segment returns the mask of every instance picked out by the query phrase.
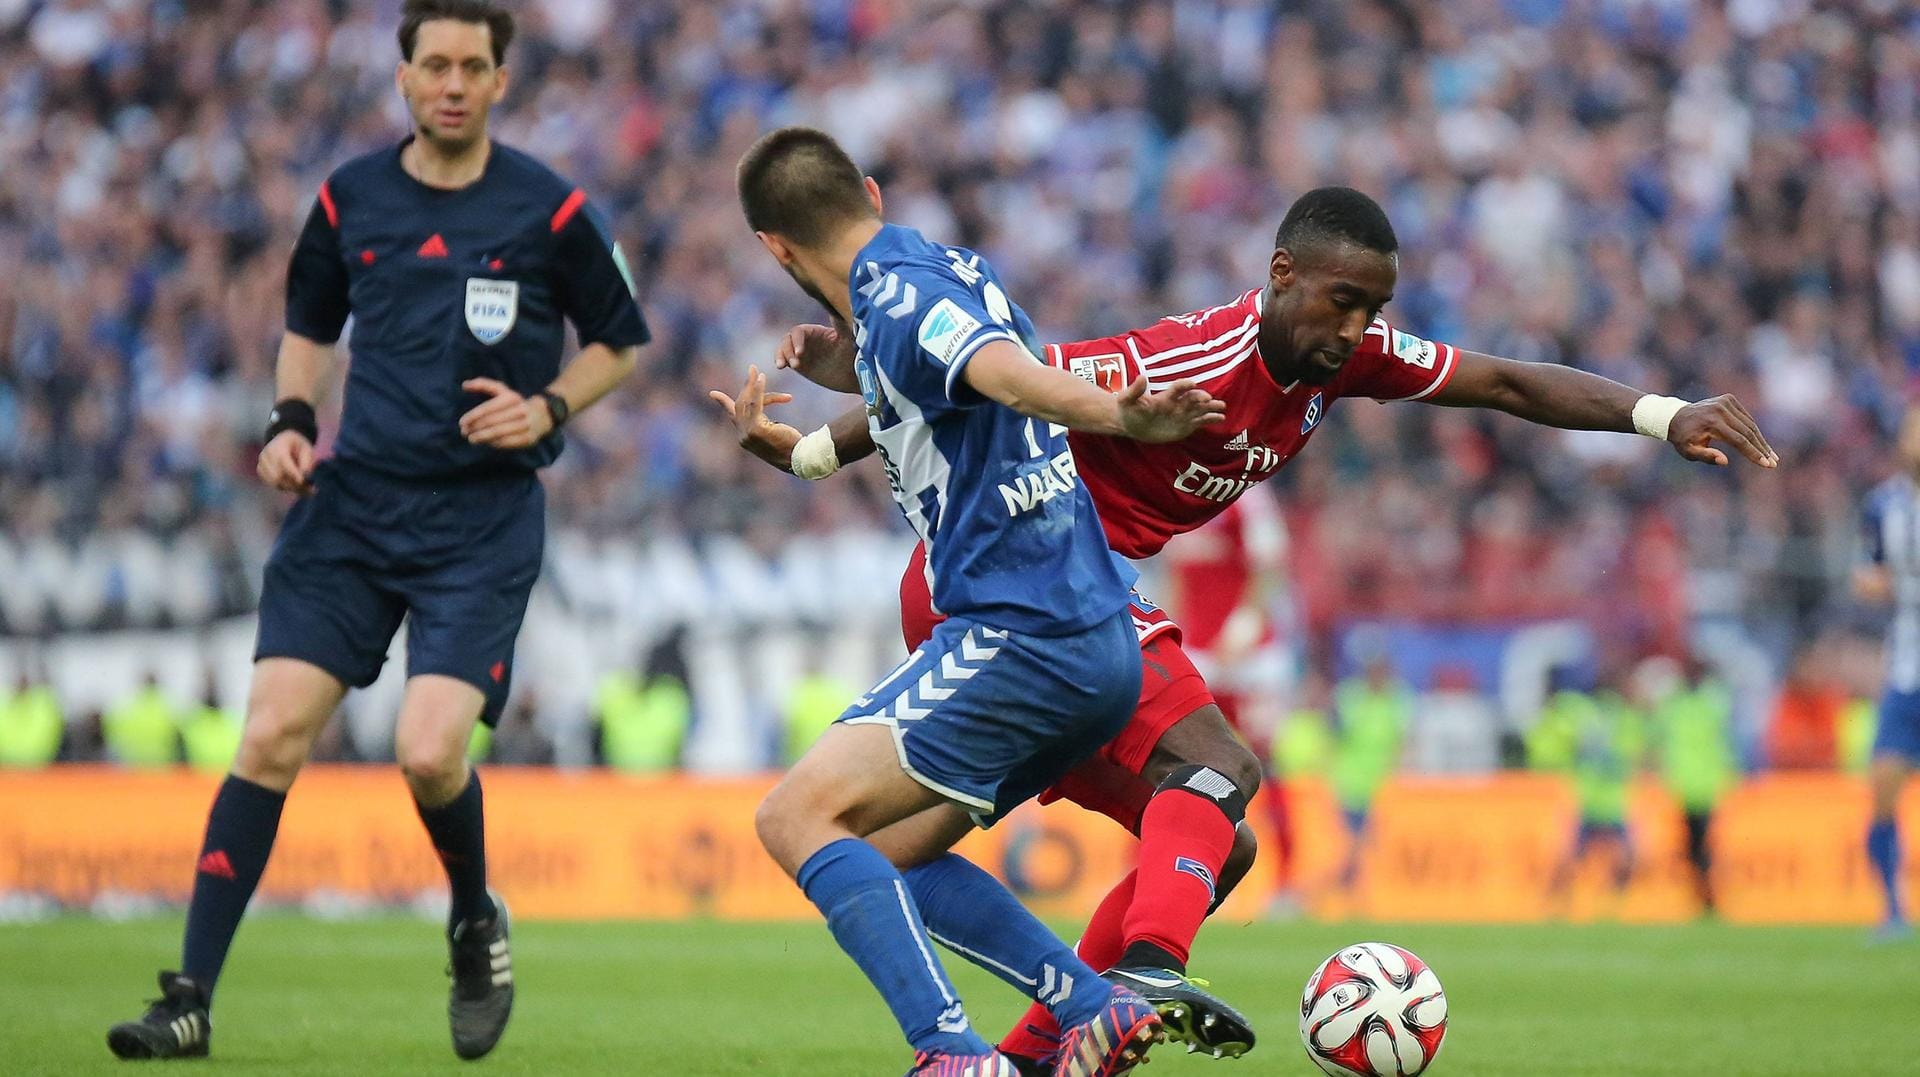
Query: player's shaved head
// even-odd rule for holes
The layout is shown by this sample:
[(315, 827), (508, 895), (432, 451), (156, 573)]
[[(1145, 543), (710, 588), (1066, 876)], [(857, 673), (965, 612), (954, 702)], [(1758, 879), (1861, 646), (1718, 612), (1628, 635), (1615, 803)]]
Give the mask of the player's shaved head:
[(831, 135), (814, 128), (790, 125), (764, 135), (743, 155), (737, 170), (737, 187), (747, 221), (754, 231), (774, 234), (802, 247), (820, 247), (847, 223), (879, 216), (866, 191), (864, 175)]
[(1308, 191), (1293, 203), (1277, 231), (1275, 246), (1292, 251), (1296, 260), (1308, 258), (1326, 249), (1345, 244), (1384, 254), (1394, 254), (1398, 247), (1397, 238), (1385, 211), (1374, 199), (1355, 189), (1339, 186), (1327, 186)]

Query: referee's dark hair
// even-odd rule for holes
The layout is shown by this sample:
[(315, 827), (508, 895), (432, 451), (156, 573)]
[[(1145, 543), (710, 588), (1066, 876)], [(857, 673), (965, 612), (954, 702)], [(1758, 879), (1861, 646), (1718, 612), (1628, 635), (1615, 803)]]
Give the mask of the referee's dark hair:
[(753, 231), (777, 234), (802, 247), (817, 247), (828, 240), (837, 228), (850, 222), (877, 216), (865, 192), (863, 173), (834, 139), (822, 130), (801, 126), (787, 126), (764, 135), (744, 154), (737, 168), (737, 187), (746, 218)]
[(1356, 189), (1340, 186), (1327, 186), (1308, 191), (1293, 203), (1276, 233), (1275, 246), (1286, 248), (1297, 256), (1307, 250), (1326, 243), (1343, 242), (1384, 254), (1397, 252), (1397, 238), (1385, 211), (1374, 199)]
[(505, 56), (515, 32), (515, 21), (512, 13), (487, 0), (405, 0), (398, 32), (398, 39), (403, 59), (411, 63), (420, 26), (427, 21), (443, 20), (486, 25), (490, 32), (491, 50), (496, 67), (504, 66)]

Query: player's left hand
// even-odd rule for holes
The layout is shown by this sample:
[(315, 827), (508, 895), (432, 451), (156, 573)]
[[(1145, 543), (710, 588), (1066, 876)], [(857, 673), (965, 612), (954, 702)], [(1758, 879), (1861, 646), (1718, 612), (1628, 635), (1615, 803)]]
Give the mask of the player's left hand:
[(552, 417), (544, 400), (527, 398), (503, 383), (491, 378), (473, 378), (462, 382), (462, 388), (469, 392), (488, 394), (492, 398), (463, 414), (459, 421), (461, 434), (471, 443), (503, 450), (516, 450), (533, 446), (553, 429)]
[(741, 446), (755, 456), (784, 470), (790, 469), (792, 448), (801, 438), (801, 432), (792, 426), (768, 419), (765, 409), (769, 406), (791, 402), (791, 394), (766, 391), (766, 375), (755, 366), (750, 366), (746, 382), (737, 400), (718, 390), (710, 390), (708, 396), (720, 406), (734, 426)]
[(1668, 429), (1668, 439), (1680, 454), (1690, 460), (1721, 466), (1729, 464), (1729, 457), (1711, 444), (1716, 441), (1730, 445), (1751, 462), (1764, 468), (1777, 468), (1780, 459), (1760, 431), (1754, 418), (1732, 394), (1724, 394), (1688, 405), (1675, 413)]

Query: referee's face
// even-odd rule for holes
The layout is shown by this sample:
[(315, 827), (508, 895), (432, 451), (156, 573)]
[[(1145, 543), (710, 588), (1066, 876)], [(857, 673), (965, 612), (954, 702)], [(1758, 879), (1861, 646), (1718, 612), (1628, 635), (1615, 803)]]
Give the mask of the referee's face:
[(485, 137), (488, 112), (505, 94), (507, 82), (505, 69), (494, 64), (490, 30), (485, 23), (471, 23), (450, 19), (437, 19), (422, 23), (418, 32), (412, 57), (399, 66), (398, 83), (419, 135), (445, 150), (456, 151), (472, 145)]

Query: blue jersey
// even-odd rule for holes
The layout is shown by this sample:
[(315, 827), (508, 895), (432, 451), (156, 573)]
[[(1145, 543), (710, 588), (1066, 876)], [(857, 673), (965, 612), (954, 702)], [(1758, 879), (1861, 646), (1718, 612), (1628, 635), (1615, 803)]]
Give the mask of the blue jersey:
[(346, 162), (322, 186), (291, 259), (287, 282), (286, 329), (321, 344), (336, 341), (350, 312), (354, 316), (343, 418), (335, 449), (339, 459), (402, 478), (431, 479), (533, 469), (552, 462), (563, 446), (558, 432), (523, 450), (507, 452), (466, 442), (458, 428), (458, 417), (489, 398), (460, 387), (470, 377), (492, 377), (528, 397), (547, 387), (559, 371), (566, 319), (572, 322), (582, 345), (600, 343), (616, 349), (647, 342), (648, 332), (632, 296), (626, 265), (605, 223), (581, 192), (526, 154), (495, 143), (480, 179), (453, 191), (423, 185), (400, 164), (403, 143)]
[(1080, 482), (1063, 427), (1028, 418), (971, 391), (960, 374), (981, 347), (997, 339), (1012, 342), (1035, 354), (1031, 321), (1008, 300), (993, 269), (976, 253), (930, 242), (914, 229), (885, 225), (856, 257), (850, 281), (858, 374), (874, 442), (883, 458), (896, 501), (927, 549), (932, 599), (940, 612), (1032, 635), (1062, 636), (1094, 626), (1126, 606), (1134, 571), (1110, 552), (1086, 487)]
[(1920, 486), (1904, 474), (1875, 487), (1866, 501), (1863, 524), (1866, 555), (1871, 562), (1885, 567), (1892, 577), (1895, 612), (1886, 646), (1888, 687), (1901, 692), (1920, 690)]

